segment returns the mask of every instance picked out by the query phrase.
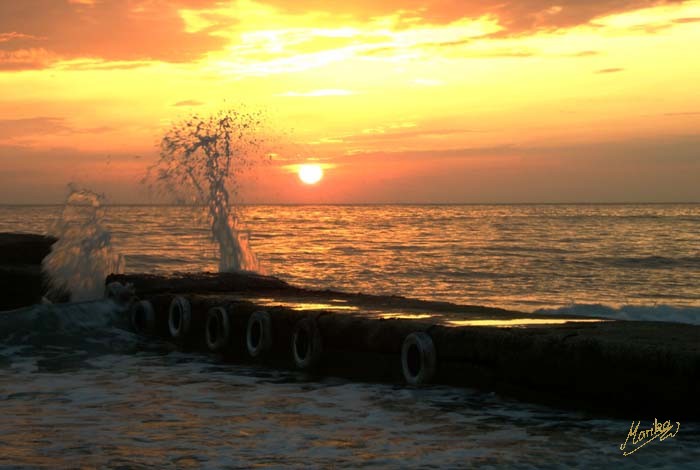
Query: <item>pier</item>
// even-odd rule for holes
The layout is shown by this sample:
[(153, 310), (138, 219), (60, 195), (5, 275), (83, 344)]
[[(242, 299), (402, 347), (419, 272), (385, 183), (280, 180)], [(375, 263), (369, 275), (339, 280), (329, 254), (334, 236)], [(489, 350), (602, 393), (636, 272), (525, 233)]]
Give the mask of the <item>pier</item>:
[(671, 416), (675, 419), (700, 417), (697, 399), (700, 388), (700, 326), (659, 322), (639, 322), (569, 316), (550, 317), (486, 307), (422, 301), (393, 296), (381, 296), (301, 289), (271, 277), (240, 273), (190, 273), (162, 276), (134, 274), (109, 276), (107, 282), (118, 296), (119, 286), (131, 285), (135, 294), (129, 312), (134, 331), (174, 341), (184, 350), (219, 353), (223, 361), (252, 362), (305, 371), (313, 375), (331, 375), (360, 380), (403, 383), (413, 387), (440, 384), (470, 387), (535, 402), (617, 416)]

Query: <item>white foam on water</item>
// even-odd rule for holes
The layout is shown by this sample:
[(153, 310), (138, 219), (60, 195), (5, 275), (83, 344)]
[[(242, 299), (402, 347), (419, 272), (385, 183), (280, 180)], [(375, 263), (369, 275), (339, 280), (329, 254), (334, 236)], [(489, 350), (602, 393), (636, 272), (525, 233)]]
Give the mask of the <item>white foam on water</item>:
[(181, 123), (174, 124), (162, 139), (160, 159), (145, 178), (155, 177), (155, 183), (163, 193), (176, 195), (179, 201), (206, 206), (206, 216), (210, 223), (212, 236), (219, 246), (219, 271), (224, 272), (245, 270), (261, 272), (260, 265), (250, 246), (247, 233), (242, 227), (241, 215), (235, 200), (238, 193), (237, 176), (254, 165), (262, 158), (261, 118), (258, 114), (227, 110), (207, 117), (194, 116)]
[(537, 310), (533, 313), (549, 315), (577, 315), (591, 317), (600, 317), (620, 320), (643, 321), (656, 321), (682, 323), (700, 325), (700, 307), (680, 307), (665, 305), (644, 306), (634, 305), (625, 305), (618, 307), (613, 307), (600, 304), (572, 304), (572, 305), (556, 308)]
[(86, 331), (94, 333), (101, 329), (114, 326), (126, 326), (126, 305), (109, 300), (97, 300), (71, 303), (55, 304), (40, 304), (0, 313), (0, 341), (11, 335), (18, 336), (30, 334), (40, 335), (45, 333), (58, 334), (74, 334), (81, 331)]
[(104, 212), (103, 205), (105, 196), (86, 189), (81, 189), (69, 183), (69, 194), (60, 218), (55, 224), (53, 231), (58, 240), (52, 247), (50, 254), (42, 261), (42, 268), (49, 277), (49, 297), (57, 298), (68, 292), (72, 301), (84, 301), (102, 298), (105, 286), (104, 281), (108, 274), (124, 272), (125, 259), (114, 251), (111, 244), (111, 234), (103, 225)]

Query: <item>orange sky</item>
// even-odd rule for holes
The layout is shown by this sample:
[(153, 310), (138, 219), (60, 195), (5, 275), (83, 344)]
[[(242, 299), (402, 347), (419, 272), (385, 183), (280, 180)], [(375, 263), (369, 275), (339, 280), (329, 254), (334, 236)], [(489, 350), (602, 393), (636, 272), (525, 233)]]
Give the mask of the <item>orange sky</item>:
[[(277, 137), (271, 142), (277, 156), (245, 179), (245, 201), (282, 203), (437, 202), (700, 201), (700, 1), (608, 0), (520, 0), (516, 1), (412, 0), (333, 2), (321, 0), (42, 0), (0, 1), (0, 203), (61, 202), (70, 180), (106, 193), (111, 202), (149, 202), (147, 191), (138, 182), (157, 153), (156, 143), (171, 121), (239, 104), (264, 111)], [(325, 178), (316, 186), (303, 186), (289, 168), (311, 160), (325, 165)]]

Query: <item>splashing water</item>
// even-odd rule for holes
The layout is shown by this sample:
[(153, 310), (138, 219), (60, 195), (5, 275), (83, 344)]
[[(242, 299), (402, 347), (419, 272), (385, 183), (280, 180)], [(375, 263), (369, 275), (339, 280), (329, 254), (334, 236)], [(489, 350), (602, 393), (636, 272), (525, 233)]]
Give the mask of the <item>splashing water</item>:
[(53, 230), (58, 239), (48, 256), (42, 262), (43, 271), (49, 275), (49, 286), (48, 297), (54, 299), (70, 294), (70, 301), (81, 301), (98, 299), (103, 296), (105, 279), (108, 274), (123, 272), (125, 264), (123, 257), (116, 254), (111, 247), (111, 234), (102, 226), (104, 196), (85, 189), (80, 189), (69, 183), (69, 193), (62, 213)]
[(247, 233), (243, 231), (240, 213), (232, 198), (238, 194), (237, 174), (250, 168), (263, 157), (261, 131), (262, 121), (259, 114), (227, 110), (207, 117), (194, 116), (183, 122), (175, 124), (162, 139), (160, 158), (146, 178), (155, 177), (155, 182), (163, 192), (176, 195), (179, 202), (187, 201), (205, 206), (213, 237), (220, 247), (219, 270), (223, 272), (244, 270), (262, 272), (261, 267), (250, 246)]

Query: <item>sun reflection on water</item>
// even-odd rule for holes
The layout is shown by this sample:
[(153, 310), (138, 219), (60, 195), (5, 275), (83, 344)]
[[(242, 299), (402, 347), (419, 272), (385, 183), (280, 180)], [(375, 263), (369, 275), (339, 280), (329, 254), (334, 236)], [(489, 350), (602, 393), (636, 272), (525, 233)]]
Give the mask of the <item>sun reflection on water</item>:
[(581, 319), (535, 318), (517, 318), (513, 319), (490, 319), (468, 320), (451, 320), (447, 321), (447, 325), (456, 327), (473, 326), (514, 327), (523, 327), (533, 325), (553, 325), (571, 323), (595, 323), (609, 321), (605, 319)]

